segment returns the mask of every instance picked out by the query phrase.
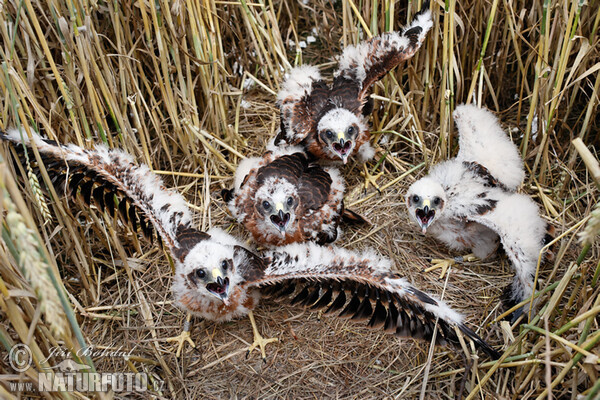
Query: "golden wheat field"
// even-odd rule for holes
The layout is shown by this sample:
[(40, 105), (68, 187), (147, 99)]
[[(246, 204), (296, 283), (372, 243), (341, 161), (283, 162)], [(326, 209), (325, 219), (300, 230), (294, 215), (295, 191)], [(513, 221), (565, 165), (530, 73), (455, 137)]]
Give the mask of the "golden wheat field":
[[(352, 160), (342, 170), (347, 183), (346, 204), (369, 219), (371, 225), (347, 228), (336, 245), (352, 249), (372, 248), (393, 260), (394, 268), (416, 286), (441, 298), (463, 313), (480, 336), (503, 353), (498, 362), (468, 348), (441, 347), (371, 331), (356, 324), (265, 299), (254, 312), (262, 336), (280, 339), (267, 347), (266, 363), (256, 352), (245, 355), (253, 333), (247, 317), (222, 324), (193, 318), (191, 336), (197, 348), (186, 347), (178, 358), (175, 346), (164, 339), (180, 333), (187, 315), (174, 306), (171, 291), (173, 263), (164, 249), (146, 241), (129, 226), (54, 190), (43, 172), (40, 180), (15, 161), (12, 147), (0, 145), (0, 398), (121, 398), (466, 399), (600, 399), (600, 205), (600, 116), (600, 0), (437, 0), (432, 2), (433, 26), (419, 52), (375, 85), (373, 96), (375, 106), (370, 121), (375, 158), (365, 165), (381, 188), (365, 187), (362, 164)], [(421, 0), (178, 0), (172, 1), (0, 0), (0, 128), (21, 127), (61, 142), (90, 148), (99, 142), (129, 152), (183, 194), (196, 216), (194, 223), (200, 230), (218, 226), (247, 241), (250, 235), (232, 218), (219, 193), (232, 185), (236, 166), (244, 157), (260, 155), (280, 127), (276, 96), (286, 72), (296, 65), (313, 64), (329, 75), (336, 67), (335, 57), (346, 46), (407, 24), (421, 7)], [(457, 104), (474, 102), (493, 111), (522, 153), (528, 174), (520, 190), (535, 199), (545, 220), (555, 227), (554, 261), (540, 264), (537, 275), (538, 303), (524, 322), (511, 327), (498, 298), (512, 279), (513, 271), (506, 256), (454, 265), (442, 280), (437, 272), (423, 272), (432, 259), (462, 255), (421, 234), (409, 220), (403, 194), (436, 163), (456, 155), (458, 143), (452, 113)], [(91, 372), (137, 374), (145, 379), (131, 391), (109, 386), (108, 391), (38, 391), (41, 376), (52, 376), (67, 358), (86, 365)], [(28, 354), (13, 351), (26, 344), (33, 363), (21, 372), (13, 365)], [(31, 153), (30, 163), (37, 163), (39, 154)]]

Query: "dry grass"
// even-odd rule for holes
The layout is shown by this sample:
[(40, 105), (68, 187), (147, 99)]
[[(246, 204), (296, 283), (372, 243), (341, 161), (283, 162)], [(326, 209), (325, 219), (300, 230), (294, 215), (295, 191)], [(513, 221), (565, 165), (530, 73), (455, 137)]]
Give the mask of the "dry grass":
[[(4, 356), (0, 362), (0, 397), (19, 396), (7, 392), (8, 382), (36, 380), (35, 371), (63, 360), (58, 356), (42, 362), (57, 343), (74, 350), (89, 344), (101, 348), (132, 350), (131, 359), (99, 357), (82, 359), (98, 371), (146, 371), (166, 383), (159, 396), (185, 398), (251, 397), (270, 398), (453, 398), (464, 383), (467, 398), (527, 398), (594, 399), (600, 392), (598, 374), (600, 295), (600, 247), (589, 240), (581, 246), (577, 234), (583, 231), (598, 200), (598, 181), (593, 180), (600, 139), (597, 111), (600, 90), (599, 1), (517, 0), (449, 0), (433, 4), (435, 28), (416, 57), (377, 84), (372, 122), (378, 157), (367, 166), (373, 171), (384, 171), (381, 196), (371, 188), (364, 194), (357, 164), (350, 164), (344, 172), (348, 182), (347, 202), (374, 222), (371, 227), (348, 231), (338, 244), (354, 248), (369, 246), (394, 259), (398, 270), (420, 287), (442, 296), (464, 313), (484, 338), (505, 350), (503, 361), (495, 363), (446, 348), (437, 348), (428, 362), (428, 344), (402, 341), (329, 318), (318, 321), (314, 313), (264, 302), (255, 313), (263, 333), (282, 341), (268, 348), (268, 362), (243, 354), (252, 331), (246, 319), (221, 325), (197, 320), (192, 335), (199, 348), (175, 359), (173, 347), (160, 339), (178, 334), (185, 316), (170, 303), (171, 266), (162, 250), (144, 243), (126, 228), (51, 191), (43, 196), (24, 170), (15, 170), (6, 160), (0, 163), (2, 238), (0, 242), (0, 341), (6, 353), (13, 343), (31, 343), (36, 366), (16, 376)], [(302, 1), (112, 1), (0, 1), (0, 128), (26, 125), (62, 142), (90, 146), (101, 141), (124, 149), (149, 165), (183, 193), (199, 216), (198, 227), (223, 226), (242, 236), (245, 232), (233, 222), (215, 193), (228, 186), (240, 156), (260, 154), (278, 126), (274, 95), (286, 69), (298, 63), (317, 63), (330, 72), (333, 58), (342, 46), (406, 23), (420, 6), (387, 0)], [(433, 163), (455, 154), (457, 140), (450, 114), (456, 104), (474, 100), (497, 112), (522, 150), (530, 174), (522, 190), (534, 197), (559, 233), (556, 261), (539, 269), (540, 310), (528, 324), (510, 328), (495, 321), (502, 314), (497, 298), (512, 276), (506, 257), (452, 268), (448, 281), (421, 272), (429, 257), (448, 257), (448, 250), (410, 228), (403, 203), (403, 191)], [(571, 141), (577, 137), (587, 146), (586, 167)], [(21, 263), (21, 251), (30, 250), (35, 263)], [(41, 397), (82, 398), (78, 393), (59, 393)], [(304, 48), (297, 45), (311, 35), (318, 39)], [(149, 397), (145, 394), (115, 393), (115, 397)], [(58, 301), (63, 310), (47, 310)], [(467, 358), (472, 368), (463, 372)], [(113, 394), (95, 393), (99, 399)]]

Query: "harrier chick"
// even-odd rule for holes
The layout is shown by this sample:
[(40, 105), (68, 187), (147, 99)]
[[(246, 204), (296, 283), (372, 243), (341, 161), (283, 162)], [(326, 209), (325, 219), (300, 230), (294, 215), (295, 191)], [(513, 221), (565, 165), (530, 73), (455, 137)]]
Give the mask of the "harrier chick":
[(233, 190), (222, 190), (223, 197), (234, 217), (248, 229), (258, 244), (278, 246), (296, 242), (315, 241), (320, 244), (332, 243), (338, 236), (339, 224), (342, 218), (355, 223), (366, 222), (362, 217), (344, 208), (343, 199), (345, 186), (338, 170), (331, 167), (322, 167), (317, 164), (309, 162), (308, 157), (302, 152), (287, 153), (279, 151), (268, 152), (261, 158), (256, 157), (243, 160), (236, 171)]
[(287, 145), (300, 145), (311, 155), (319, 159), (347, 162), (350, 157), (358, 154), (363, 161), (373, 157), (374, 151), (369, 142), (370, 135), (367, 123), (367, 119), (373, 107), (369, 94), (373, 85), (401, 62), (412, 57), (420, 47), (432, 24), (429, 2), (425, 2), (421, 11), (417, 13), (409, 26), (400, 31), (383, 33), (357, 45), (346, 47), (339, 59), (339, 67), (330, 86), (324, 81), (317, 67), (311, 66), (303, 66), (292, 69), (287, 80), (283, 82), (277, 99), (281, 113), (280, 130), (274, 141), (274, 146)]
[[(463, 105), (456, 108), (454, 116), (458, 129), (460, 149), (456, 158), (441, 163), (433, 167), (428, 175), (412, 184), (405, 196), (410, 216), (419, 226), (424, 234), (428, 232), (452, 249), (470, 249), (477, 258), (484, 259), (493, 254), (501, 243), (515, 270), (515, 279), (505, 294), (505, 301), (509, 307), (530, 297), (534, 289), (534, 278), (538, 257), (542, 249), (551, 239), (549, 225), (540, 217), (538, 206), (530, 197), (515, 192), (524, 179), (523, 162), (516, 147), (502, 129), (492, 112), (471, 105)], [(512, 315), (513, 322), (524, 312), (522, 307)]]

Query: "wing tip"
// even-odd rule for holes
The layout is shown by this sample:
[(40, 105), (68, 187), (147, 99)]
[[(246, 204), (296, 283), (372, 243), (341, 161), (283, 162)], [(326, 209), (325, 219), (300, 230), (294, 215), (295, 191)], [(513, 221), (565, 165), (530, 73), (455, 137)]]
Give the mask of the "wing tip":
[(418, 24), (422, 26), (425, 32), (432, 26), (432, 16), (430, 4), (430, 0), (426, 0), (423, 4), (421, 8), (415, 15), (413, 21)]
[[(10, 128), (6, 130), (0, 130), (0, 139), (7, 141), (9, 141), (15, 143), (22, 143), (21, 136), (21, 131), (18, 129), (14, 128)], [(28, 142), (28, 138), (27, 135), (23, 135), (26, 144)]]
[(502, 354), (488, 344), (476, 333), (463, 323), (460, 324), (458, 324), (458, 328), (471, 340), (472, 340), (478, 349), (482, 351), (489, 356), (494, 360), (498, 360)]
[(425, 0), (422, 5), (421, 8), (415, 16), (415, 17), (426, 14), (427, 12), (431, 13), (431, 7), (430, 0)]
[(365, 217), (352, 210), (345, 208), (342, 214), (342, 221), (346, 224), (351, 226), (366, 225), (371, 225), (371, 222)]
[(411, 42), (411, 46), (419, 48), (424, 40), (426, 35), (433, 26), (432, 13), (431, 13), (429, 0), (424, 2), (422, 7), (414, 16), (411, 23), (402, 32), (402, 36), (412, 38)]
[(225, 188), (221, 190), (221, 196), (224, 202), (227, 203), (228, 203), (233, 199), (234, 195), (233, 192), (235, 191), (232, 189), (225, 189)]

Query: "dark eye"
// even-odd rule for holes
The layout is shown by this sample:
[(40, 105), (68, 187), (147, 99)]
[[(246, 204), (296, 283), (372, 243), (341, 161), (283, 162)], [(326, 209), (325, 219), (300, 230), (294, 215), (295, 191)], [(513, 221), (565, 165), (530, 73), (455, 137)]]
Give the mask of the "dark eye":
[(355, 130), (353, 126), (351, 126), (347, 129), (347, 133), (350, 135), (352, 135), (354, 133), (354, 129)]
[(331, 130), (327, 130), (325, 133), (326, 137), (330, 139), (334, 136), (332, 131)]
[(417, 195), (413, 195), (412, 198), (412, 202), (414, 203), (418, 203), (420, 201), (420, 197)]
[(294, 201), (293, 202), (293, 198), (292, 197), (288, 197), (287, 201), (287, 205), (290, 206), (292, 206)]
[(433, 201), (433, 203), (435, 206), (439, 206), (441, 202), (441, 199), (439, 197), (435, 197)]
[(262, 205), (265, 210), (269, 210), (271, 207), (270, 203), (267, 201), (263, 201)]
[(222, 260), (221, 265), (222, 270), (225, 271), (226, 271), (228, 267), (228, 263), (227, 260)]
[(205, 270), (201, 269), (197, 269), (195, 272), (197, 277), (201, 279), (204, 279), (206, 275), (206, 274)]

